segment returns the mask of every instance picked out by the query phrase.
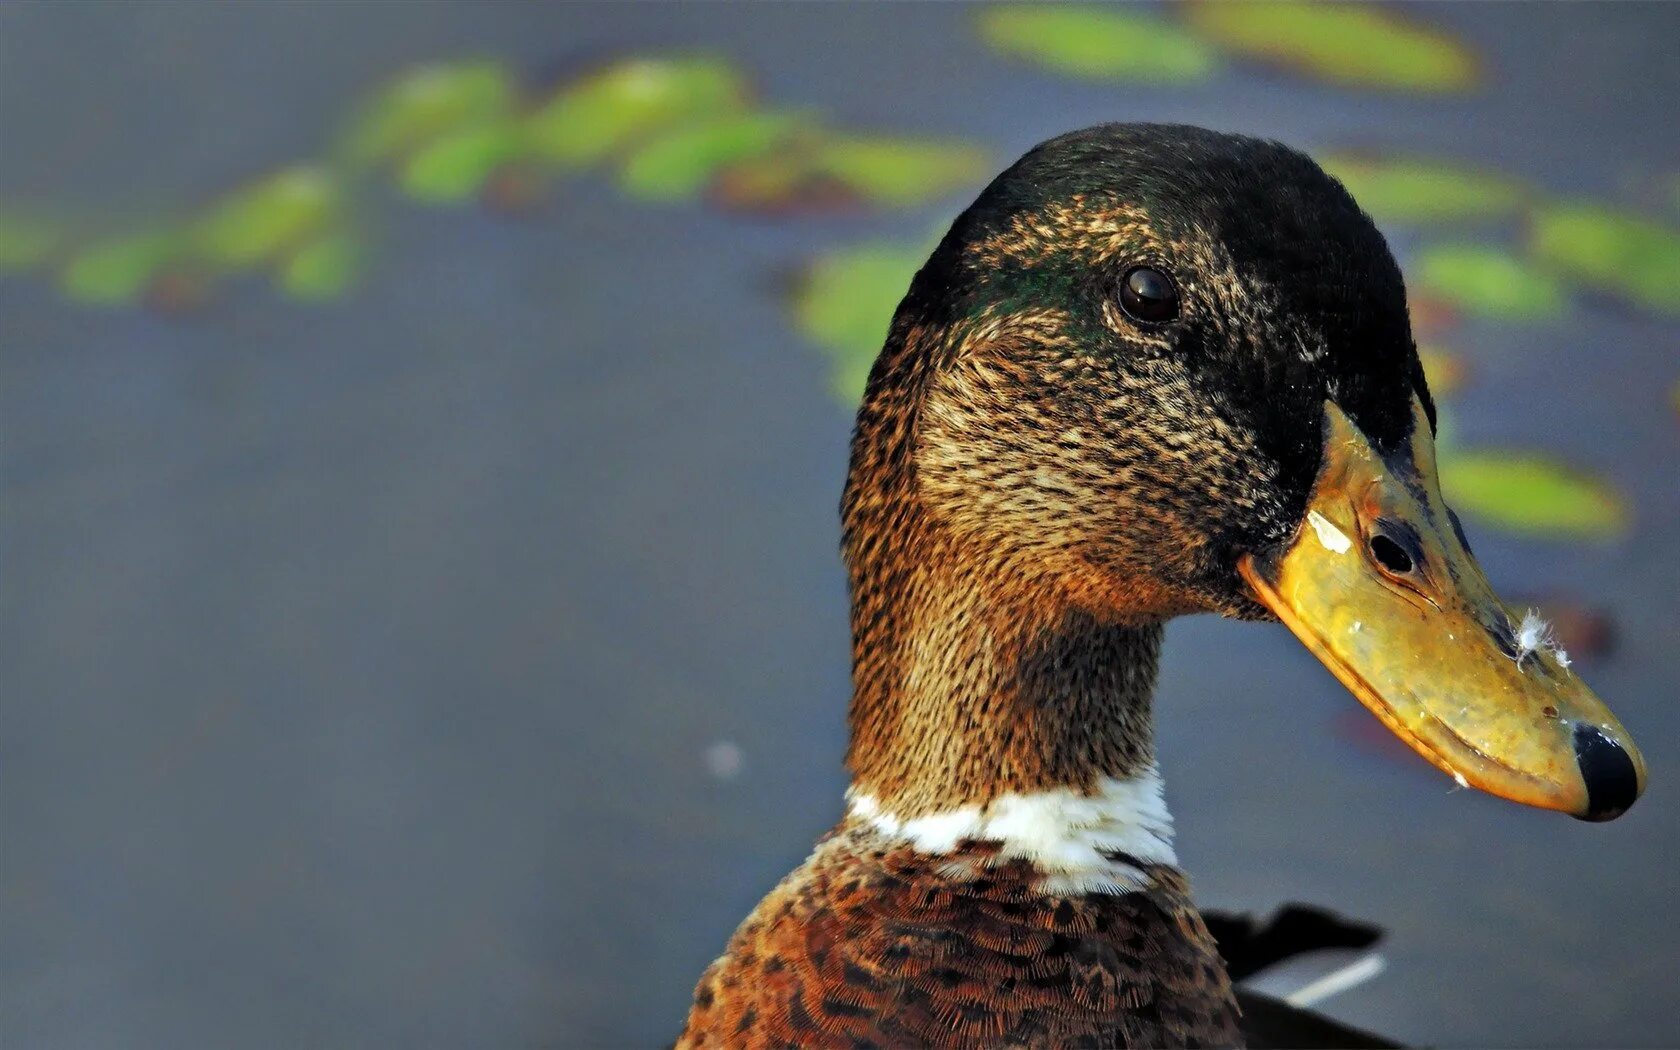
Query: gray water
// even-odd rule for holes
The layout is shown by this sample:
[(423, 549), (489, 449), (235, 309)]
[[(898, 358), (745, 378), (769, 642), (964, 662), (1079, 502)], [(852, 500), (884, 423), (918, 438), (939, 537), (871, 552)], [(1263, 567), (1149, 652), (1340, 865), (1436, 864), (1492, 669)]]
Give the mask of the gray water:
[[(32, 1047), (657, 1045), (677, 1032), (694, 979), (744, 913), (840, 813), (847, 646), (836, 515), (850, 414), (828, 395), (824, 360), (789, 327), (777, 278), (820, 250), (874, 236), (923, 237), (963, 202), (863, 217), (774, 221), (628, 203), (603, 180), (565, 182), (531, 219), (388, 203), (368, 281), (340, 303), (305, 307), (242, 284), (185, 319), (71, 306), (42, 280), (0, 280), (0, 1044)], [(1184, 861), (1206, 906), (1255, 909), (1308, 899), (1385, 925), (1389, 972), (1329, 1006), (1351, 1022), (1433, 1045), (1673, 1045), (1680, 938), (1673, 916), (1680, 648), (1675, 324), (1599, 303), (1546, 326), (1467, 325), (1456, 337), (1478, 380), (1453, 403), (1465, 443), (1538, 445), (1602, 472), (1630, 492), (1638, 517), (1630, 537), (1610, 544), (1528, 542), (1471, 527), (1484, 566), (1505, 591), (1567, 590), (1616, 610), (1622, 644), (1587, 675), (1637, 737), (1652, 768), (1648, 796), (1623, 820), (1599, 827), (1514, 807), (1352, 745), (1332, 730), (1355, 702), (1279, 627), (1194, 618), (1169, 630), (1158, 742)], [(823, 109), (838, 125), (972, 138), (1004, 161), (1052, 132), (1108, 119), (1183, 120), (1278, 137), (1311, 150), (1354, 144), (1481, 160), (1561, 192), (1616, 197), (1631, 173), (1680, 171), (1679, 6), (1467, 5), (1423, 9), (1489, 56), (1490, 85), (1464, 99), (1348, 94), (1245, 66), (1200, 88), (1075, 83), (995, 57), (958, 6), (804, 7), (151, 5), (0, 7), (0, 198), (125, 213), (187, 205), (316, 151), (352, 99), (413, 62), (487, 53), (539, 73), (614, 54), (706, 46), (754, 70), (768, 99)], [(740, 749), (739, 775), (715, 777), (705, 756), (720, 741)]]

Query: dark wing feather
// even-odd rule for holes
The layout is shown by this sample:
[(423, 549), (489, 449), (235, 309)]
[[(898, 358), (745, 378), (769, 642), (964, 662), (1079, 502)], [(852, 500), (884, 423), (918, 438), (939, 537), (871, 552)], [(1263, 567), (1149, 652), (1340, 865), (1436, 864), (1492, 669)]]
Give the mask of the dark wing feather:
[(1289, 904), (1280, 909), (1264, 924), (1258, 924), (1251, 916), (1204, 911), (1203, 918), (1218, 944), (1232, 982), (1241, 981), (1279, 963), (1299, 955), (1322, 950), (1368, 948), (1381, 939), (1383, 931), (1377, 926), (1349, 919), (1326, 910), (1301, 904)]

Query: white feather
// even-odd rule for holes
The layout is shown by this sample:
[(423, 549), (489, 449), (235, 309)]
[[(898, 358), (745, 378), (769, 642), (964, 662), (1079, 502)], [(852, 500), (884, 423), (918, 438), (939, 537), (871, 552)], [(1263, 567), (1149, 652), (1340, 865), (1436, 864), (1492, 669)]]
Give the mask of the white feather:
[(947, 854), (964, 840), (998, 845), (994, 860), (1026, 859), (1047, 876), (1040, 888), (1050, 894), (1123, 893), (1145, 887), (1149, 878), (1131, 859), (1144, 864), (1176, 865), (1171, 818), (1165, 807), (1159, 773), (1153, 767), (1130, 779), (1103, 778), (1094, 795), (1084, 795), (1067, 788), (1002, 795), (983, 806), (967, 806), (939, 813), (904, 819), (883, 810), (874, 796), (850, 791), (850, 815), (865, 821), (890, 838), (906, 840), (919, 852)]
[(1520, 671), (1524, 659), (1541, 652), (1549, 652), (1558, 658), (1560, 665), (1567, 670), (1570, 664), (1567, 653), (1558, 646), (1552, 627), (1543, 619), (1535, 609), (1528, 608), (1515, 629), (1514, 638), (1517, 651), (1515, 661)]

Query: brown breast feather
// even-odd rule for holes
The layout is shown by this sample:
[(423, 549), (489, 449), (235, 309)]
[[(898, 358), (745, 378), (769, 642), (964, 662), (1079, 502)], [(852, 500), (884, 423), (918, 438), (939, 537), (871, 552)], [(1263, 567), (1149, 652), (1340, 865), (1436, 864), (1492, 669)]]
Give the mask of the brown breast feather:
[(1240, 1046), (1237, 1005), (1213, 940), (1193, 907), (1183, 875), (1170, 868), (1150, 867), (1151, 889), (1122, 895), (1048, 896), (1033, 891), (1034, 871), (1020, 860), (992, 866), (988, 848), (971, 844), (950, 855), (932, 856), (884, 842), (869, 831), (844, 826), (821, 843), (810, 859), (768, 895), (738, 929), (724, 954), (703, 973), (679, 1047), (759, 1047)]

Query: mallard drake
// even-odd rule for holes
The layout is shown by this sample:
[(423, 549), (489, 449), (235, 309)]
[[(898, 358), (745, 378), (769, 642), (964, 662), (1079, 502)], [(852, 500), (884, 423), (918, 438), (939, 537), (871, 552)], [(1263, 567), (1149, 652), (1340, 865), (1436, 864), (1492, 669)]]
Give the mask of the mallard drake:
[(1593, 821), (1617, 817), (1642, 793), (1646, 768), (1624, 729), (1550, 644), (1493, 594), (1436, 482), (1435, 410), (1411, 335), (1403, 280), (1382, 236), (1342, 186), (1301, 153), (1273, 142), (1180, 126), (1110, 123), (1042, 143), (993, 181), (959, 217), (911, 283), (872, 371), (856, 424), (842, 510), (854, 657), (847, 815), (803, 864), (763, 899), (700, 979), (680, 1045), (1234, 1046), (1248, 1037), (1228, 972), (1177, 864), (1152, 741), (1151, 701), (1165, 620), (1194, 611), (1282, 621), (1387, 727), (1460, 784)]

